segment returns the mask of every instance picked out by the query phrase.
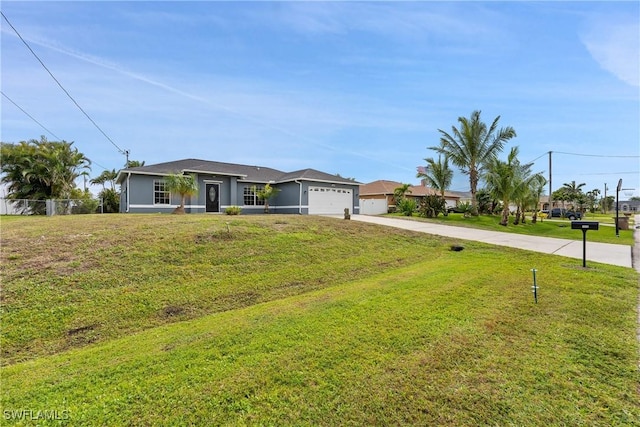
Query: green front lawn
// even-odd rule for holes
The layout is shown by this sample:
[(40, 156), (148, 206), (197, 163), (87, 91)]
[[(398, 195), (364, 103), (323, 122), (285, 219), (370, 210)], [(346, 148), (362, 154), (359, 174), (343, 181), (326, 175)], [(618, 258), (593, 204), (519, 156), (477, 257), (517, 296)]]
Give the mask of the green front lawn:
[[(474, 217), (465, 217), (458, 213), (453, 213), (446, 216), (440, 215), (436, 218), (423, 218), (416, 215), (412, 217), (406, 217), (398, 213), (389, 214), (389, 216), (406, 218), (414, 220), (434, 222), (446, 225), (476, 228), (487, 230), (567, 239), (574, 240), (582, 240), (582, 231), (571, 229), (571, 221), (562, 219), (544, 219), (533, 224), (529, 216), (525, 224), (514, 225), (512, 216), (507, 226), (499, 225), (500, 217), (496, 215), (481, 215)], [(615, 228), (612, 223), (608, 225), (597, 216), (588, 216), (585, 221), (600, 221), (599, 230), (588, 231), (587, 240), (595, 242), (630, 245), (634, 245), (633, 229), (619, 231), (619, 237), (616, 236)]]
[[(638, 425), (640, 418), (637, 326), (638, 274), (632, 269), (594, 263), (585, 269), (562, 257), (469, 242), (461, 252), (450, 251), (451, 240), (352, 221), (305, 216), (107, 215), (12, 220), (2, 223), (2, 332), (1, 403), (4, 422), (15, 421), (21, 411), (55, 411), (68, 420), (30, 420), (26, 425), (416, 425)], [(533, 303), (531, 268), (536, 268), (540, 302)]]

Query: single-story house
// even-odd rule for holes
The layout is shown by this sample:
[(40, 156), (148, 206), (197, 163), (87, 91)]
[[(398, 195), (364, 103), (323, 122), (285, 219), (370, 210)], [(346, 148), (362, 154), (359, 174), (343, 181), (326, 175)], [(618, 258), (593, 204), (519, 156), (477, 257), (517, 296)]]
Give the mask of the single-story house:
[[(618, 201), (618, 208), (619, 212), (637, 214), (640, 210), (640, 200), (627, 200), (625, 201)], [(614, 208), (615, 210), (615, 206), (614, 204)]]
[[(360, 185), (359, 193), (360, 193), (360, 213), (368, 215), (377, 215), (387, 213), (395, 209), (394, 190), (404, 185), (402, 183), (388, 180), (379, 180), (366, 184)], [(410, 186), (405, 197), (416, 199), (417, 204), (425, 195), (441, 194), (432, 188), (421, 185), (417, 186)], [(460, 195), (446, 191), (445, 196), (447, 207), (455, 207), (457, 203), (460, 199)]]
[(359, 213), (359, 183), (352, 180), (312, 169), (305, 169), (292, 172), (285, 172), (266, 167), (227, 163), (195, 159), (185, 159), (157, 164), (123, 169), (119, 171), (116, 181), (121, 187), (120, 212), (140, 213), (171, 212), (180, 204), (180, 196), (167, 191), (164, 178), (172, 174), (195, 174), (199, 190), (198, 194), (187, 198), (184, 211), (194, 213), (210, 213), (225, 212), (226, 208), (233, 206), (242, 207), (242, 213), (263, 213), (265, 202), (257, 197), (256, 190), (262, 189), (267, 184), (279, 190), (278, 194), (269, 200), (269, 212), (276, 213), (317, 214), (344, 214), (344, 209), (348, 208), (350, 213)]

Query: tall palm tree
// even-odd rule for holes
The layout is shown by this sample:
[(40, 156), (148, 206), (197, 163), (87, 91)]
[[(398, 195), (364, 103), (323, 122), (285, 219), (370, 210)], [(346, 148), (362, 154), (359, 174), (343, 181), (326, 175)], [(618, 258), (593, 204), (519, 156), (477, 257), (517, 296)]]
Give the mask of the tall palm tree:
[(452, 125), (452, 135), (440, 129), (437, 130), (441, 133), (440, 146), (429, 148), (449, 157), (453, 163), (461, 169), (463, 173), (468, 174), (470, 186), (472, 205), (472, 215), (478, 215), (476, 195), (478, 183), (485, 166), (492, 161), (510, 139), (516, 136), (516, 132), (512, 127), (498, 128), (499, 116), (497, 116), (489, 127), (480, 119), (481, 111), (472, 111), (471, 118), (458, 117), (459, 129)]
[(417, 177), (425, 179), (430, 186), (439, 191), (441, 196), (444, 198), (445, 192), (451, 184), (453, 176), (453, 170), (449, 168), (448, 158), (445, 154), (444, 161), (441, 156), (438, 156), (437, 162), (432, 158), (423, 159), (427, 162), (427, 166), (423, 168), (417, 173)]
[(169, 192), (180, 194), (181, 200), (180, 205), (172, 212), (176, 214), (185, 214), (185, 209), (184, 209), (186, 197), (197, 194), (199, 189), (197, 180), (194, 174), (188, 175), (177, 173), (165, 177), (165, 183), (166, 187)]
[(500, 225), (507, 226), (510, 209), (510, 204), (518, 185), (517, 181), (518, 165), (517, 161), (518, 147), (513, 147), (508, 156), (507, 161), (503, 161), (497, 158), (492, 158), (489, 163), (484, 177), (488, 189), (491, 194), (502, 202), (502, 213)]

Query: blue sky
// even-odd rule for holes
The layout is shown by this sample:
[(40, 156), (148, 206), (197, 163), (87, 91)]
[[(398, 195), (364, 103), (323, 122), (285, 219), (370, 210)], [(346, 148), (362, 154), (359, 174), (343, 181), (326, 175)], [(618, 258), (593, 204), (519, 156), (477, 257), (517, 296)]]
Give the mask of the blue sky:
[[(121, 168), (125, 159), (118, 149), (131, 151), (131, 158), (152, 164), (186, 157), (267, 166), (288, 172), (309, 167), (367, 182), (384, 179), (417, 184), (416, 167), (437, 154), (427, 148), (439, 144), (439, 129), (450, 130), (459, 117), (480, 109), (486, 123), (501, 115), (500, 125), (514, 127), (518, 135), (506, 147), (519, 146), (521, 162), (535, 161), (534, 170), (548, 175), (548, 151), (553, 153), (553, 190), (572, 180), (586, 183), (585, 190), (608, 188), (611, 195), (619, 180), (640, 195), (640, 14), (638, 2), (171, 2), (2, 2), (2, 11), (65, 88), (117, 146), (103, 136), (62, 91), (7, 24), (2, 20), (1, 86), (4, 93), (59, 138), (52, 136), (2, 96), (2, 142), (14, 142), (41, 137), (71, 141), (93, 161), (92, 177), (106, 168)], [(452, 190), (468, 191), (468, 177), (456, 170)]]

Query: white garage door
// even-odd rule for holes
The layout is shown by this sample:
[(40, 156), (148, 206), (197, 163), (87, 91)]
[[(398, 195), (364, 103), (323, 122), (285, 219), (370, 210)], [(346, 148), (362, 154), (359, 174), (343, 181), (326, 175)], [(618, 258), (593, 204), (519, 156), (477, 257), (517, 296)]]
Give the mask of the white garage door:
[(309, 196), (308, 198), (309, 214), (344, 214), (344, 209), (348, 208), (350, 213), (353, 213), (352, 189), (348, 189), (327, 187), (309, 187)]
[(376, 215), (385, 214), (388, 212), (387, 199), (360, 199), (360, 213), (366, 215)]

